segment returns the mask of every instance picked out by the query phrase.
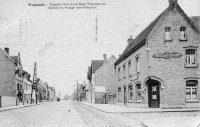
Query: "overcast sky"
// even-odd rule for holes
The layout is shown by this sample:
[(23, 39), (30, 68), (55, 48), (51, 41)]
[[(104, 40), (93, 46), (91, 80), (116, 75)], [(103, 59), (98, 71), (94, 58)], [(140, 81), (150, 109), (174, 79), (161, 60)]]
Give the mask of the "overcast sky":
[[(66, 93), (71, 94), (73, 91), (77, 79), (81, 84), (83, 80), (87, 81), (87, 67), (91, 64), (91, 60), (98, 59), (103, 59), (103, 55), (105, 52), (108, 56), (115, 55), (118, 59), (118, 55), (122, 53), (128, 43), (126, 41), (130, 34), (134, 37), (161, 13), (164, 9), (168, 7), (168, 0), (0, 0), (0, 48), (9, 47), (11, 55), (17, 55), (18, 50), (21, 54), (23, 69), (27, 71), (32, 75), (34, 62), (36, 61), (38, 65), (38, 77), (48, 82), (50, 86), (55, 86), (57, 90), (57, 94), (60, 91), (63, 97)], [(42, 3), (46, 4), (53, 3), (71, 3), (79, 2), (95, 2), (106, 3), (106, 5), (99, 6), (94, 9), (48, 9), (47, 5), (44, 7), (34, 7), (28, 6), (28, 3)], [(186, 13), (190, 16), (200, 15), (200, 0), (178, 0), (179, 4)], [(95, 32), (96, 25), (95, 21), (97, 15), (98, 21), (98, 41), (95, 43), (96, 31)]]

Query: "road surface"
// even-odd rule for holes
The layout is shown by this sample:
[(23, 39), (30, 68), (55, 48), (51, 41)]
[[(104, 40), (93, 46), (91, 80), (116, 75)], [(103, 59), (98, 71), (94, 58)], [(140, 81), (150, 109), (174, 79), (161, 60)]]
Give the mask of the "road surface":
[(53, 102), (22, 108), (6, 111), (0, 112), (0, 127), (133, 127), (137, 126), (142, 127), (139, 123), (135, 122), (134, 120), (128, 119), (118, 114), (112, 114), (104, 113), (100, 111), (90, 108), (84, 105), (77, 102), (69, 101), (62, 101), (60, 102)]
[(0, 127), (147, 127), (143, 125), (145, 124), (149, 127), (195, 127), (199, 124), (200, 116), (200, 112), (177, 112), (155, 113), (105, 113), (101, 111), (94, 109), (80, 103), (72, 101), (62, 101), (60, 102), (48, 102), (40, 105), (36, 105), (12, 110), (0, 112)]

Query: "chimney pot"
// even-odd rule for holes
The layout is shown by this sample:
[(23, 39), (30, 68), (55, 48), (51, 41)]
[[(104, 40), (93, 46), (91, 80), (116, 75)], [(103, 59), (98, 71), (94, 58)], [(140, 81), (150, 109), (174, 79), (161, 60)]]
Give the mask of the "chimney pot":
[(106, 54), (103, 54), (104, 62), (107, 62), (107, 58)]
[(173, 6), (177, 4), (179, 2), (176, 0), (169, 0), (169, 6)]
[(8, 47), (4, 47), (6, 48), (4, 49), (7, 54), (9, 54), (9, 48)]
[(127, 39), (127, 44), (128, 44), (133, 41), (133, 40), (132, 36), (128, 36), (130, 37)]

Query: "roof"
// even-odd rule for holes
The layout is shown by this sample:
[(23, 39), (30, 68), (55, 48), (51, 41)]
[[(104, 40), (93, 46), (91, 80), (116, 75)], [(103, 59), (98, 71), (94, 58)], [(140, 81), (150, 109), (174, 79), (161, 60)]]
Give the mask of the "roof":
[(91, 80), (92, 73), (91, 72), (91, 66), (88, 66), (87, 79)]
[(6, 52), (2, 49), (0, 47), (0, 51), (4, 53), (11, 61), (12, 62), (14, 63), (14, 61), (7, 52)]
[(93, 73), (103, 64), (103, 60), (92, 60), (91, 66), (92, 72)]
[(129, 43), (122, 54), (115, 63), (115, 67), (129, 56), (144, 45), (145, 45), (146, 41), (146, 39), (158, 22), (163, 15), (167, 14), (167, 13), (175, 8), (177, 8), (177, 9), (185, 18), (194, 30), (198, 32), (199, 34), (200, 32), (199, 26), (193, 21), (200, 21), (199, 20), (199, 18), (193, 18), (196, 20), (191, 20), (185, 13), (178, 4), (175, 6), (170, 6), (163, 11), (159, 16), (144, 29), (138, 36)]
[(10, 56), (12, 60), (16, 63), (17, 63), (18, 56)]
[(200, 28), (200, 16), (193, 16), (191, 17), (190, 17)]

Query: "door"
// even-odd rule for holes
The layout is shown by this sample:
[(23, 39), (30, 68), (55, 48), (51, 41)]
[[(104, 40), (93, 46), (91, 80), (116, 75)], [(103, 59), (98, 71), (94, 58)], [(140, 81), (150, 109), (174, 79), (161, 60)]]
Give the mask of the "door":
[(126, 93), (127, 89), (126, 91), (126, 86), (124, 86), (124, 105), (126, 105), (127, 101), (127, 91)]
[(148, 91), (149, 95), (149, 107), (154, 108), (158, 108), (160, 104), (160, 99), (159, 84), (157, 83), (152, 83), (154, 84), (150, 84), (149, 87)]

